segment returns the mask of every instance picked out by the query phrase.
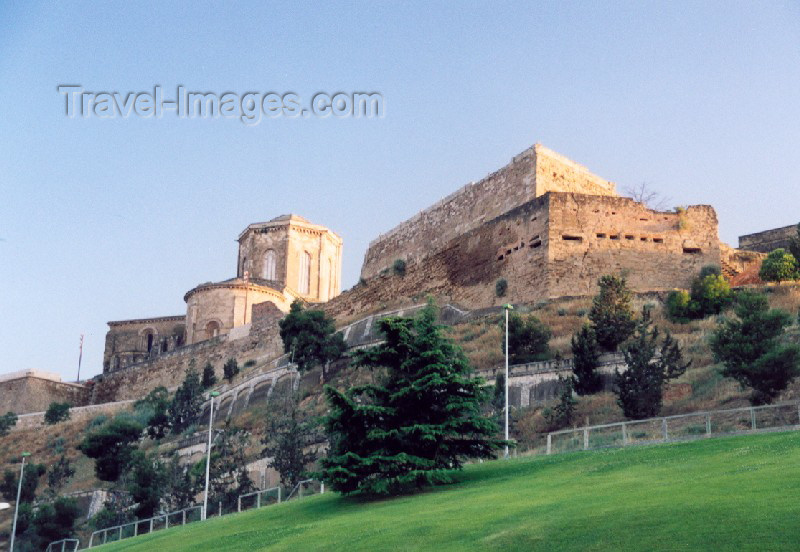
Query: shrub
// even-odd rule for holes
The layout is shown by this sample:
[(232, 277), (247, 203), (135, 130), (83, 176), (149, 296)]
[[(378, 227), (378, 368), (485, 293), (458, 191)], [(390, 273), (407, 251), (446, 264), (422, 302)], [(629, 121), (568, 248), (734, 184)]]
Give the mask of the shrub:
[(596, 393), (602, 389), (602, 377), (596, 372), (599, 365), (599, 350), (594, 332), (590, 326), (584, 325), (580, 331), (571, 338), (571, 347), (573, 354), (573, 376), (572, 381), (575, 391), (580, 395), (586, 395)]
[(45, 423), (49, 425), (54, 425), (62, 421), (64, 421), (70, 418), (70, 414), (69, 412), (71, 405), (68, 403), (51, 402), (45, 414), (44, 419)]
[(627, 286), (625, 278), (620, 276), (606, 275), (599, 279), (598, 284), (600, 289), (599, 293), (594, 299), (589, 315), (598, 344), (606, 350), (613, 351), (632, 334), (636, 326), (631, 305), (632, 303), (630, 291)]
[(16, 425), (18, 419), (17, 415), (13, 412), (9, 411), (4, 415), (0, 416), (0, 436), (4, 436), (8, 434), (11, 428)]
[(230, 382), (240, 371), (237, 360), (234, 358), (229, 358), (223, 366), (223, 372), (224, 378)]
[(573, 395), (573, 382), (571, 378), (563, 378), (559, 377), (559, 384), (561, 388), (559, 395), (559, 402), (551, 409), (546, 409), (544, 416), (548, 427), (548, 431), (556, 431), (568, 426), (572, 423), (577, 402)]
[(104, 424), (108, 421), (108, 416), (104, 414), (100, 414), (91, 419), (88, 425), (87, 429), (92, 429), (100, 426)]
[[(516, 364), (538, 361), (549, 358), (549, 347), (548, 343), (552, 335), (550, 328), (533, 315), (524, 318), (514, 313), (510, 313), (508, 321), (509, 325), (508, 329), (509, 337), (510, 362)], [(505, 353), (505, 340), (501, 341), (503, 353)]]
[(256, 361), (252, 359), (250, 359), (245, 362), (243, 366), (246, 368), (252, 367), (256, 365)]
[(144, 428), (140, 423), (128, 418), (118, 417), (99, 429), (85, 436), (82, 442), (76, 447), (87, 456), (95, 460), (95, 475), (102, 481), (112, 482), (117, 481), (130, 462)]
[(729, 283), (721, 274), (719, 268), (715, 266), (705, 266), (701, 271), (699, 276), (693, 280), (690, 293), (684, 290), (676, 290), (669, 293), (666, 300), (665, 306), (667, 318), (674, 322), (685, 323), (692, 319), (701, 319), (707, 316), (719, 314), (731, 304), (733, 296)]
[(202, 388), (198, 374), (191, 364), (181, 385), (176, 391), (168, 410), (169, 423), (173, 433), (178, 434), (194, 423), (199, 415), (201, 410), (203, 401)]
[(207, 362), (203, 370), (201, 382), (202, 388), (206, 390), (212, 387), (217, 383), (217, 379), (213, 365), (209, 362)]
[(557, 315), (561, 317), (566, 316), (567, 314), (567, 310), (564, 308), (559, 308), (557, 311)]
[(753, 391), (750, 400), (752, 404), (762, 404), (772, 402), (800, 373), (800, 346), (782, 342), (786, 327), (790, 324), (791, 316), (787, 313), (777, 309), (770, 309), (766, 296), (746, 291), (738, 296), (735, 311), (737, 318), (728, 320), (721, 324), (711, 337), (711, 347), (716, 360), (724, 363), (723, 375), (734, 379), (744, 386), (751, 387)]
[(402, 259), (398, 259), (394, 261), (392, 268), (394, 274), (401, 277), (405, 276), (406, 272), (406, 262)]
[(506, 294), (508, 286), (507, 279), (501, 278), (496, 281), (495, 288), (495, 293), (497, 297), (504, 297)]
[(682, 290), (674, 290), (669, 293), (666, 299), (665, 308), (666, 308), (667, 318), (673, 322), (686, 323), (690, 321), (690, 296), (688, 291)]
[(790, 253), (783, 249), (779, 248), (769, 253), (762, 263), (759, 273), (759, 277), (764, 281), (769, 282), (776, 282), (795, 279), (798, 279), (798, 263), (794, 256)]

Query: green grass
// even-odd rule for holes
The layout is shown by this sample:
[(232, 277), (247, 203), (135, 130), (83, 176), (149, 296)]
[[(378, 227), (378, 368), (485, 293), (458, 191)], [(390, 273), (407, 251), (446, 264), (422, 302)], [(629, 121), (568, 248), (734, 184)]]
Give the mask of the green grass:
[(800, 431), (708, 440), (687, 443), (515, 459), (469, 466), (458, 475), (459, 483), (410, 496), (374, 501), (343, 498), (331, 493), (212, 520), (112, 544), (101, 550), (159, 551), (182, 550), (507, 550), (645, 551), (658, 550), (798, 550), (800, 536)]

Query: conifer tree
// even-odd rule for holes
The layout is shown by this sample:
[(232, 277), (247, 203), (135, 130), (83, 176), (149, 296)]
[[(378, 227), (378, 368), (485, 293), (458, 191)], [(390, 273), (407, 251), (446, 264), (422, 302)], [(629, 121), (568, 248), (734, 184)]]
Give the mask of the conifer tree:
[(631, 336), (636, 326), (631, 305), (631, 293), (627, 286), (625, 278), (611, 275), (606, 275), (599, 279), (598, 284), (600, 289), (599, 293), (594, 299), (589, 315), (598, 344), (607, 351), (615, 351), (619, 345)]
[(662, 392), (664, 383), (683, 374), (691, 363), (683, 361), (682, 353), (676, 340), (667, 331), (659, 348), (659, 328), (651, 328), (652, 321), (649, 309), (644, 307), (633, 338), (621, 348), (628, 368), (623, 372), (615, 371), (615, 380), (618, 403), (626, 417), (630, 419), (641, 419), (655, 416), (659, 413), (662, 403)]
[(322, 478), (341, 493), (392, 494), (434, 484), (450, 482), (452, 470), (461, 468), (465, 458), (489, 458), (504, 442), (494, 437), (498, 430), (495, 423), (481, 414), (481, 407), (487, 397), (482, 379), (472, 377), (466, 357), (442, 332), (436, 321), (436, 307), (430, 303), (416, 318), (390, 318), (380, 321), (380, 329), (386, 338), (385, 343), (357, 353), (354, 364), (372, 369), (384, 369), (387, 373), (378, 384), (360, 385), (343, 393), (327, 385), (325, 393), (332, 410), (326, 421), (330, 444), (329, 456), (322, 460)]
[(209, 362), (207, 362), (203, 369), (201, 384), (203, 389), (207, 390), (214, 386), (217, 382), (217, 379), (213, 365)]
[(186, 377), (181, 385), (176, 391), (172, 402), (169, 409), (170, 424), (172, 428), (173, 433), (180, 433), (194, 423), (199, 415), (202, 408), (203, 399), (202, 392), (202, 386), (197, 372), (192, 362), (186, 372)]
[(590, 326), (584, 325), (580, 331), (571, 338), (571, 346), (573, 354), (573, 374), (572, 381), (575, 391), (580, 395), (587, 395), (596, 393), (602, 389), (603, 383), (601, 376), (597, 371), (599, 364), (599, 350), (594, 332)]

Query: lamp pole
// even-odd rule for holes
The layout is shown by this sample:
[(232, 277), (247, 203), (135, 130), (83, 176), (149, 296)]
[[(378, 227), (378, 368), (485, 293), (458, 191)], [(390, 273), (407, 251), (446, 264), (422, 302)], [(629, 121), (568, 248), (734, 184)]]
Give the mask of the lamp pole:
[(210, 402), (209, 425), (207, 453), (205, 472), (205, 480), (204, 501), (202, 515), (202, 520), (207, 520), (207, 509), (210, 471), (210, 455), (212, 444), (213, 409), (214, 407), (214, 398), (221, 393), (215, 391), (210, 393)]
[(14, 515), (11, 535), (10, 540), (10, 546), (9, 551), (13, 552), (19, 506), (21, 495), (21, 490), (24, 473), (25, 458), (31, 454), (27, 452), (22, 452), (22, 461), (16, 501), (15, 506), (15, 511)]
[(509, 311), (513, 309), (513, 307), (510, 303), (503, 306), (505, 313), (505, 377), (504, 381), (505, 387), (505, 406), (504, 410), (505, 418), (505, 441), (504, 458), (508, 458), (509, 454), (508, 439), (509, 441)]

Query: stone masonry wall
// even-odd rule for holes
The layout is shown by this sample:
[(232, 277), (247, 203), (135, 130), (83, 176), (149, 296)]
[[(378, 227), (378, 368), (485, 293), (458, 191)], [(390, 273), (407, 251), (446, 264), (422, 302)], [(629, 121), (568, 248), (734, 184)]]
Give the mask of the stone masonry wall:
[(538, 144), (517, 156), (507, 165), (478, 182), (469, 184), (404, 222), (372, 242), (366, 254), (361, 274), (364, 279), (372, 278), (391, 266), (396, 259), (403, 259), (408, 263), (437, 252), (452, 240), (509, 211), (529, 201), (550, 191), (561, 191), (603, 195), (615, 195), (614, 184), (592, 174), (584, 167)]
[(792, 225), (738, 237), (739, 239), (739, 248), (747, 250), (768, 253), (777, 248), (787, 248), (790, 242), (791, 238), (797, 236), (797, 225)]
[(82, 406), (88, 404), (90, 391), (85, 385), (62, 382), (58, 382), (33, 376), (27, 376), (19, 378), (7, 380), (0, 382), (0, 412), (5, 413), (9, 411), (20, 414), (45, 411), (51, 402), (65, 402), (75, 406)]
[[(322, 307), (341, 322), (356, 315), (424, 301), (426, 293), (474, 309), (499, 305), (508, 301), (530, 303), (562, 296), (592, 295), (596, 293), (598, 277), (607, 274), (623, 274), (634, 291), (665, 290), (687, 286), (704, 265), (721, 263), (715, 211), (709, 206), (691, 206), (682, 213), (652, 211), (628, 198), (552, 192), (528, 202), (451, 240), (437, 252), (407, 265), (405, 277), (388, 272), (367, 280)], [(508, 291), (504, 297), (496, 297), (495, 284), (501, 277), (508, 281)]]
[(589, 196), (577, 194), (551, 193), (549, 199), (548, 296), (553, 297), (571, 295), (588, 295), (596, 293), (596, 280), (606, 274), (621, 274), (626, 276), (629, 286), (636, 291), (653, 291), (687, 287), (703, 266), (721, 264), (716, 212), (709, 206), (690, 206), (683, 213), (653, 211), (629, 198)]
[(213, 365), (218, 379), (222, 380), (223, 373), (222, 366), (227, 359), (236, 358), (240, 366), (250, 360), (259, 362), (279, 356), (282, 352), (282, 345), (278, 331), (277, 318), (272, 318), (272, 324), (261, 318), (251, 326), (248, 335), (239, 339), (229, 340), (226, 335), (186, 346), (153, 359), (145, 361), (114, 373), (101, 376), (96, 382), (92, 400), (92, 404), (141, 398), (154, 388), (161, 386), (173, 389), (180, 385), (185, 376), (190, 360), (194, 359), (196, 369), (200, 372), (208, 361)]

